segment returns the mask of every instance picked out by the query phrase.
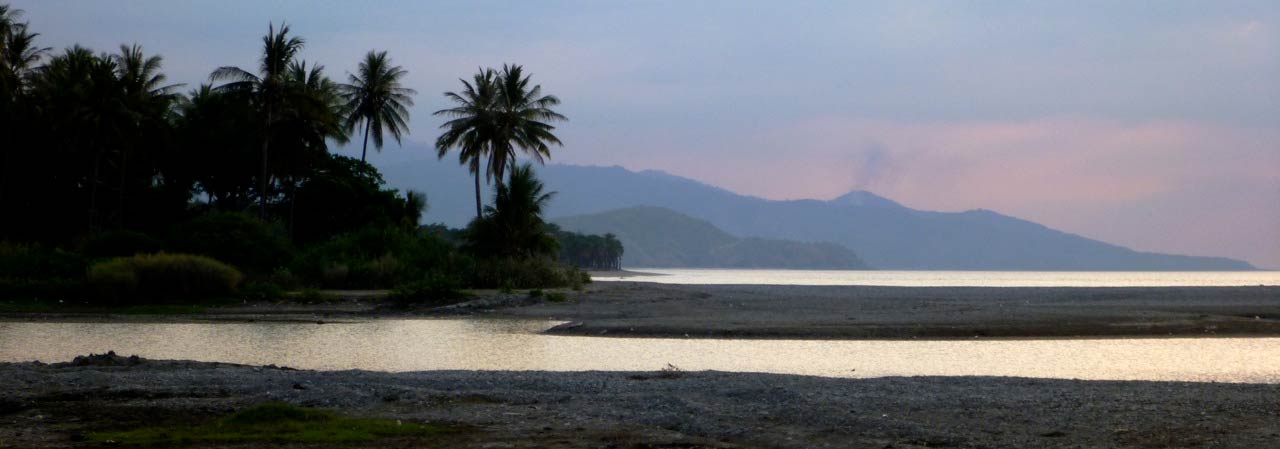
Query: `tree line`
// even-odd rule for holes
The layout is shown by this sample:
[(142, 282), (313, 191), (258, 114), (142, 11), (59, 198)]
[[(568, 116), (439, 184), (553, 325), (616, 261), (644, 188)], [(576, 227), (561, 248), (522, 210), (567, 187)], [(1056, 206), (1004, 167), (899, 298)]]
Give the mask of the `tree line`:
[(613, 233), (607, 233), (603, 235), (588, 235), (565, 231), (555, 228), (553, 232), (560, 244), (559, 260), (579, 267), (597, 270), (620, 270), (624, 249), (622, 244)]
[[(365, 161), (370, 144), (379, 151), (389, 138), (399, 143), (409, 132), (409, 112), (416, 92), (402, 84), (409, 71), (395, 64), (385, 51), (369, 51), (342, 83), (331, 78), (325, 66), (302, 57), (307, 42), (284, 24), (270, 26), (259, 43), (257, 67), (220, 66), (199, 86), (169, 83), (163, 69), (164, 59), (133, 43), (105, 53), (77, 45), (57, 51), (39, 45), (39, 36), (18, 10), (0, 3), (0, 207), (8, 218), (0, 221), (0, 240), (38, 243), (54, 246), (74, 245), (106, 232), (126, 230), (161, 236), (179, 224), (213, 213), (244, 213), (281, 226), (296, 245), (304, 246), (370, 227), (414, 229), (427, 206), (425, 193), (390, 190), (376, 169)], [(455, 151), (459, 163), (475, 176), (477, 218), (463, 231), (465, 250), (480, 258), (557, 258), (562, 244), (540, 215), (554, 193), (544, 191), (530, 165), (516, 162), (520, 156), (542, 163), (560, 143), (552, 123), (567, 119), (553, 109), (561, 100), (545, 93), (518, 64), (481, 69), (457, 91), (443, 94), (452, 106), (434, 113), (447, 119), (435, 144), (440, 159)], [(330, 145), (348, 143), (360, 139), (360, 159), (330, 153)], [(483, 205), (480, 180), (498, 184), (491, 205)]]

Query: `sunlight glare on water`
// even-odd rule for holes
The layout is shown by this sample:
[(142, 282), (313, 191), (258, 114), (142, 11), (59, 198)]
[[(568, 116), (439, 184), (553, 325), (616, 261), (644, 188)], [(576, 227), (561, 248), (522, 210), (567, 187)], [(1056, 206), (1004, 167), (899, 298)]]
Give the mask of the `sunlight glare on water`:
[(0, 361), (66, 361), (78, 355), (108, 351), (157, 359), (180, 359), (261, 365), (272, 364), (304, 369), (333, 370), (358, 369), (384, 371), (448, 370), (646, 371), (672, 364), (682, 369), (793, 374), (839, 377), (921, 376), (960, 376), (965, 375), (1124, 380), (1157, 380), (1280, 383), (1280, 338), (1203, 338), (881, 341), (667, 339), (554, 336), (537, 333), (558, 323), (540, 320), (423, 320), (380, 320), (325, 324), (293, 323), (37, 323), (0, 322)]
[(635, 281), (674, 284), (741, 284), (764, 285), (850, 285), (928, 287), (1153, 287), (1176, 286), (1237, 286), (1280, 285), (1280, 271), (1169, 272), (1108, 272), (1050, 271), (1046, 272), (1024, 271), (891, 271), (869, 270), (814, 270), (628, 268), (629, 271), (654, 275), (624, 276), (608, 275), (592, 276), (595, 281)]

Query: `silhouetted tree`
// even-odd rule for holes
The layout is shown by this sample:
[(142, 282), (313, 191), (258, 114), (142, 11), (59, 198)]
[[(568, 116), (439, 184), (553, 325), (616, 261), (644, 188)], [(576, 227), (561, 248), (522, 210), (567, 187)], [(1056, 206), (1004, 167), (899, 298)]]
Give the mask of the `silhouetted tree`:
[(261, 128), (261, 172), (259, 178), (259, 216), (265, 218), (267, 211), (267, 194), (269, 186), (269, 150), (276, 121), (292, 95), (288, 81), (289, 68), (305, 44), (304, 39), (289, 36), (289, 27), (282, 23), (278, 33), (273, 25), (269, 26), (269, 32), (263, 39), (263, 47), (259, 65), (259, 73), (255, 74), (237, 67), (229, 66), (220, 67), (211, 74), (211, 81), (228, 81), (216, 88), (221, 91), (248, 94), (264, 113)]
[(477, 219), (483, 217), (480, 182), (482, 162), (488, 156), (491, 143), (496, 136), (496, 72), (491, 69), (482, 69), (473, 76), (472, 82), (460, 79), (465, 89), (458, 92), (445, 92), (445, 97), (457, 105), (452, 108), (436, 111), (433, 115), (444, 116), (450, 119), (440, 126), (444, 131), (436, 141), (438, 157), (442, 159), (451, 148), (459, 149), (459, 162), (468, 166), (474, 179), (476, 215)]
[(507, 182), (498, 184), (494, 199), (494, 205), (486, 208), (484, 217), (472, 221), (468, 228), (466, 247), (474, 253), (483, 257), (554, 257), (558, 245), (542, 218), (543, 209), (556, 193), (546, 192), (543, 183), (536, 176), (530, 164), (525, 164), (509, 170)]
[(359, 65), (357, 74), (348, 75), (348, 83), (340, 86), (348, 115), (345, 123), (348, 131), (353, 131), (362, 122), (364, 126), (364, 142), (362, 147), (361, 160), (366, 160), (367, 149), (371, 132), (376, 149), (381, 149), (383, 145), (383, 130), (388, 132), (400, 144), (402, 134), (409, 133), (407, 122), (409, 115), (407, 107), (413, 105), (412, 95), (417, 94), (414, 90), (403, 87), (400, 80), (408, 73), (402, 67), (392, 65), (385, 51), (379, 52), (370, 51)]
[(489, 156), (489, 171), (500, 183), (507, 168), (516, 169), (516, 149), (529, 155), (540, 164), (550, 155), (549, 145), (562, 145), (561, 141), (552, 132), (556, 128), (548, 122), (568, 120), (551, 108), (560, 104), (559, 99), (552, 95), (542, 95), (541, 85), (530, 85), (530, 76), (524, 75), (522, 65), (504, 65), (497, 78), (497, 97), (495, 106), (494, 129)]

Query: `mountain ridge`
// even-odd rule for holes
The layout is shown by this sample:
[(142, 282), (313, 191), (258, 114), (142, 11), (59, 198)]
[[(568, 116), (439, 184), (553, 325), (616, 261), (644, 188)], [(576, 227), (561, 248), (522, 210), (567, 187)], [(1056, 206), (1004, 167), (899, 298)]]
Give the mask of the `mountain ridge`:
[(789, 240), (734, 236), (705, 221), (658, 206), (641, 205), (595, 213), (554, 218), (549, 220), (566, 230), (591, 234), (613, 233), (624, 245), (623, 267), (706, 268), (868, 269), (854, 252), (840, 245), (826, 242), (801, 242)]
[[(537, 168), (548, 190), (559, 192), (546, 212), (549, 217), (573, 216), (641, 205), (659, 206), (708, 222), (732, 235), (811, 242), (826, 241), (839, 244), (855, 252), (865, 263), (881, 269), (972, 270), (1122, 271), (1129, 270), (1255, 270), (1248, 262), (1219, 257), (1200, 257), (1143, 252), (1061, 231), (1030, 221), (983, 209), (956, 212), (919, 211), (866, 191), (854, 191), (831, 200), (771, 200), (739, 194), (712, 185), (656, 170), (632, 171), (620, 166), (549, 165)], [(392, 186), (427, 191), (433, 205), (426, 219), (461, 227), (475, 215), (471, 177), (451, 161), (389, 166), (384, 174)]]

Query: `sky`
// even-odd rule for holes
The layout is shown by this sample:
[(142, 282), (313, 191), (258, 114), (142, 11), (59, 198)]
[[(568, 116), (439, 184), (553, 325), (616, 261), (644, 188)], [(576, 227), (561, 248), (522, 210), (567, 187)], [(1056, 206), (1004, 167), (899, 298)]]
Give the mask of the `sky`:
[(302, 58), (325, 65), (331, 77), (343, 79), (369, 49), (384, 50), (409, 72), (405, 85), (419, 91), (404, 147), (390, 145), (370, 160), (381, 167), (427, 159), (440, 122), (431, 112), (449, 106), (441, 95), (482, 67), (522, 63), (544, 90), (563, 99), (560, 111), (571, 119), (557, 129), (566, 146), (555, 150), (552, 162), (658, 169), (742, 193), (771, 199), (832, 198), (854, 189), (865, 189), (918, 209), (952, 211), (985, 208), (1140, 250), (1241, 258), (1261, 266), (1280, 269), (1280, 1), (873, 2), (679, 1), (458, 2), (384, 1), (151, 1), (10, 0), (42, 35), (40, 44), (58, 49), (77, 43), (105, 52), (133, 42), (163, 56), (170, 81), (195, 87), (218, 65), (253, 67), (268, 23), (285, 21), (308, 42)]

